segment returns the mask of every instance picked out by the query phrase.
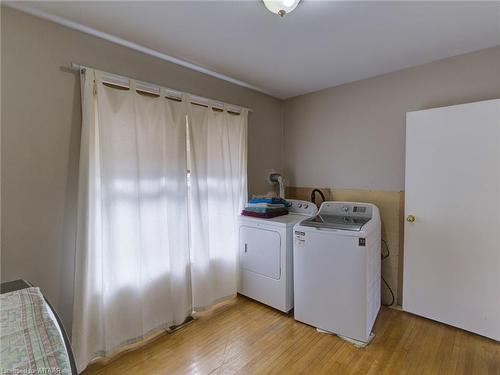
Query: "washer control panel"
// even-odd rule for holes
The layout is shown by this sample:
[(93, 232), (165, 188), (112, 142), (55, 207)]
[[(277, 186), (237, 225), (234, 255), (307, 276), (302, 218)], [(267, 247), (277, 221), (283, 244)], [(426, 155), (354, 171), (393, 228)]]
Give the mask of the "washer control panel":
[(372, 215), (372, 204), (368, 203), (348, 202), (331, 201), (327, 201), (322, 203), (319, 212), (320, 215), (328, 215), (348, 217), (364, 218), (371, 219)]

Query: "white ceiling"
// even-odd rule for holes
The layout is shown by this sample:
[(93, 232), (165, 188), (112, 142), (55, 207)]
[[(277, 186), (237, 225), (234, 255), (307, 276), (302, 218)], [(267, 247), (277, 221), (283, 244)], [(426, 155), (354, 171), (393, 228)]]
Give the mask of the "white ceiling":
[(127, 40), (246, 83), (278, 98), (286, 98), (361, 79), (500, 44), (500, 2), (360, 2), (303, 0), (294, 12), (282, 18), (268, 12), (260, 0), (249, 1), (85, 2), (22, 2), (22, 6), (66, 19)]

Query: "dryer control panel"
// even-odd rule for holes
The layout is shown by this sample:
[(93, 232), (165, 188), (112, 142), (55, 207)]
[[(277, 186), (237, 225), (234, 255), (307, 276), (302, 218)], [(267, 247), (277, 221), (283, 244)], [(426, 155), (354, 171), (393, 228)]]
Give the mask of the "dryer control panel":
[(290, 214), (291, 213), (300, 214), (304, 215), (313, 216), (317, 214), (318, 210), (315, 204), (311, 202), (308, 201), (289, 199), (286, 200), (291, 204), (288, 208)]

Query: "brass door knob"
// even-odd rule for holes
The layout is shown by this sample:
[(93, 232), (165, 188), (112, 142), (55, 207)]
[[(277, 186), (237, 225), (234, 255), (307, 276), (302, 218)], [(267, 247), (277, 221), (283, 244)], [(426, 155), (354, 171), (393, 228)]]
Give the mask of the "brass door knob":
[(410, 223), (414, 222), (416, 218), (415, 217), (414, 215), (408, 215), (406, 219), (408, 223), (409, 221)]

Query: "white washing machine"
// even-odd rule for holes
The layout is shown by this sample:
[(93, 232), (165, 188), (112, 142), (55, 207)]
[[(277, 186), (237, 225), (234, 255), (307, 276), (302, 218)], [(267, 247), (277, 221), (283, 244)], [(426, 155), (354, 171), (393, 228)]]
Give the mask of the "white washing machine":
[(363, 342), (369, 342), (372, 328), (380, 308), (381, 256), (381, 222), (378, 208), (370, 203), (336, 202), (323, 202), (317, 215), (294, 225), (294, 319), (323, 330)]
[(267, 219), (240, 216), (239, 233), (239, 293), (284, 312), (290, 311), (293, 307), (293, 226), (306, 218), (311, 217), (317, 213), (317, 208), (313, 203), (299, 200), (287, 200), (291, 204), (288, 215)]

